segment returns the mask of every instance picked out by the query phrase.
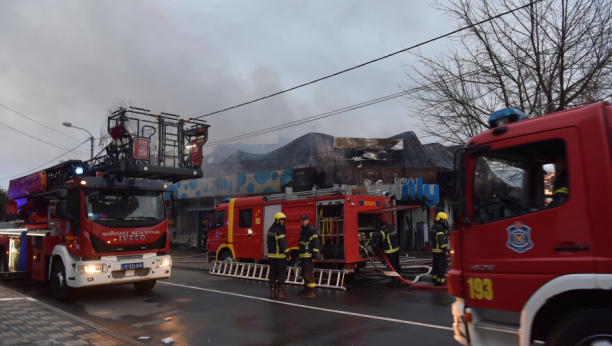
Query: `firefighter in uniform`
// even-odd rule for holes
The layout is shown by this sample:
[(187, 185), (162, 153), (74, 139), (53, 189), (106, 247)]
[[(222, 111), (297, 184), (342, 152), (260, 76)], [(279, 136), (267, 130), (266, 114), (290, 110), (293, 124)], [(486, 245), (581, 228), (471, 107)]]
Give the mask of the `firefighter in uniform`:
[(555, 165), (555, 171), (556, 175), (555, 180), (553, 186), (553, 201), (549, 205), (550, 208), (559, 206), (563, 204), (568, 200), (569, 196), (569, 184), (567, 172), (567, 165), (565, 155), (559, 155), (556, 160)]
[[(401, 275), (401, 268), (399, 260), (399, 243), (397, 231), (389, 224), (387, 222), (380, 220), (380, 231), (368, 233), (370, 238), (380, 238), (383, 251), (386, 255), (394, 271)], [(394, 283), (398, 281), (397, 278), (393, 278)]]
[(302, 276), (304, 280), (304, 289), (298, 294), (304, 298), (311, 298), (315, 297), (315, 291), (314, 268), (313, 259), (319, 259), (320, 253), (320, 243), (316, 229), (309, 224), (309, 217), (304, 213), (301, 217), (301, 222), (302, 224), (299, 239), (299, 255), (301, 263)]
[(432, 240), (431, 238), (433, 256), (432, 279), (434, 286), (446, 286), (447, 255), (448, 253), (447, 242), (447, 231), (448, 227), (446, 223), (448, 217), (446, 213), (440, 211), (437, 215), (432, 228)]
[(271, 299), (286, 300), (287, 298), (285, 290), (285, 285), (287, 262), (291, 260), (290, 254), (290, 250), (287, 244), (286, 237), (286, 230), (285, 226), (286, 216), (281, 212), (275, 214), (274, 219), (274, 223), (269, 229), (267, 233), (267, 238), (268, 256), (270, 264), (270, 271), (269, 275), (270, 283), (270, 289)]

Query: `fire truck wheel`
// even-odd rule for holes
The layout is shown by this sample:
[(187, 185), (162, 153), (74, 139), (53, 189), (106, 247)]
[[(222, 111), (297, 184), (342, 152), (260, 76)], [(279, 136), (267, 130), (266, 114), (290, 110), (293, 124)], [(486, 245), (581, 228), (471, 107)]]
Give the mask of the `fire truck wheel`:
[(7, 270), (5, 267), (6, 263), (5, 262), (5, 257), (6, 251), (5, 253), (4, 247), (0, 247), (0, 272), (8, 271)]
[(148, 281), (144, 281), (134, 282), (133, 284), (137, 291), (142, 292), (148, 292), (152, 290), (156, 284), (156, 280), (146, 280)]
[(231, 251), (225, 251), (219, 255), (219, 261), (228, 262), (234, 262), (234, 260)]
[(599, 346), (612, 345), (612, 310), (608, 309), (589, 309), (570, 315), (564, 319), (555, 326), (549, 335), (546, 345), (553, 346)]
[(53, 265), (50, 281), (53, 293), (55, 298), (59, 301), (68, 301), (73, 293), (73, 289), (67, 285), (66, 280), (65, 269), (63, 263), (61, 261)]

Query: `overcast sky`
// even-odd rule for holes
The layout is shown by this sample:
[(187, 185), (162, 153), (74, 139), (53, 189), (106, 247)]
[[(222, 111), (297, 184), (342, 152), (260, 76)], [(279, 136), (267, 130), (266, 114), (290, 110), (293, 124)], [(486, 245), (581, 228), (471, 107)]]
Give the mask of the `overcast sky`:
[[(0, 106), (0, 122), (61, 147), (72, 148), (89, 137), (84, 131), (62, 127), (64, 121), (87, 129), (98, 138), (108, 110), (122, 104), (151, 109), (153, 113), (168, 112), (189, 118), (238, 104), (360, 64), (450, 31), (453, 25), (440, 13), (419, 0), (391, 1), (116, 1), (18, 1), (0, 0), (0, 104), (32, 118), (77, 140), (59, 135)], [(401, 91), (398, 85), (406, 81), (402, 64), (412, 57), (405, 53), (274, 98), (208, 117), (211, 127), (210, 142), (341, 108)], [(296, 127), (246, 140), (250, 144), (273, 143), (280, 137), (295, 138), (312, 131), (338, 136), (382, 138), (413, 129), (410, 123), (405, 100), (400, 98)], [(61, 155), (64, 151), (11, 131), (0, 125), (0, 179), (23, 173)], [(87, 143), (60, 159), (88, 159), (90, 147)], [(423, 51), (443, 50), (449, 42), (444, 40), (427, 46)], [(0, 180), (0, 186), (7, 188), (9, 180)]]

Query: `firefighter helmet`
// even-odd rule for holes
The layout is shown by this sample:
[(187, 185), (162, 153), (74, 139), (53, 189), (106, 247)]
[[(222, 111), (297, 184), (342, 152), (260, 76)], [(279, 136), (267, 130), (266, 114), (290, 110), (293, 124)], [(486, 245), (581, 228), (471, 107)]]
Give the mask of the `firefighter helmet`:
[(274, 218), (274, 222), (277, 223), (278, 223), (280, 219), (285, 219), (287, 218), (284, 213), (280, 212), (279, 212), (275, 214)]
[(447, 214), (443, 212), (439, 212), (436, 217), (436, 220), (440, 222), (445, 221), (449, 218), (448, 217)]

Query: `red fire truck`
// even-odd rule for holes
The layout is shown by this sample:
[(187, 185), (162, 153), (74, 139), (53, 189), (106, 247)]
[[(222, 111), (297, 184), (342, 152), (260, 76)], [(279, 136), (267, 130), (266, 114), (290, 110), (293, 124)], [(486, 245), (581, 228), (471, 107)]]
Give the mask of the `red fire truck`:
[(603, 102), (529, 119), (520, 111), (510, 108), (493, 113), (490, 119), (491, 129), (470, 139), (456, 154), (456, 200), (454, 204), (457, 230), (450, 233), (452, 268), (448, 273), (448, 292), (457, 297), (453, 307), (455, 339), (464, 345), (515, 345), (528, 346), (537, 343), (554, 346), (565, 345), (612, 345), (612, 232), (610, 228), (610, 196), (612, 192), (612, 105)]
[[(179, 166), (171, 167), (154, 164), (149, 157), (149, 137), (143, 136), (139, 118), (127, 117), (129, 112), (145, 110), (121, 108), (110, 116), (108, 129), (114, 141), (106, 147), (106, 154), (87, 162), (67, 161), (33, 174), (15, 179), (10, 182), (8, 193), (10, 199), (5, 221), (0, 223), (0, 278), (29, 277), (42, 281), (50, 281), (55, 297), (59, 300), (68, 300), (74, 288), (110, 284), (133, 283), (137, 290), (147, 291), (153, 288), (157, 280), (169, 278), (171, 271), (171, 257), (166, 253), (169, 249), (169, 238), (164, 197), (166, 186), (160, 179), (175, 181), (203, 176), (199, 166), (191, 161), (190, 153), (180, 153)], [(165, 137), (169, 137), (165, 130), (172, 125), (178, 130), (179, 144), (207, 137), (207, 124), (191, 122), (195, 125), (188, 129), (183, 126), (184, 121), (176, 118), (156, 115), (157, 127), (146, 125)], [(136, 122), (137, 131), (131, 134), (128, 127), (130, 121)], [(174, 200), (171, 204), (174, 214), (178, 211)]]
[(369, 239), (359, 241), (359, 232), (374, 230), (377, 221), (382, 219), (394, 224), (395, 208), (409, 208), (392, 206), (389, 197), (361, 195), (345, 195), (340, 188), (319, 190), (257, 197), (234, 199), (215, 207), (210, 218), (208, 244), (209, 255), (220, 261), (256, 261), (267, 260), (267, 250), (266, 233), (273, 223), (274, 215), (280, 211), (286, 215), (287, 242), (292, 252), (292, 265), (300, 258), (297, 254), (299, 233), (301, 229), (300, 217), (304, 214), (308, 215), (311, 223), (319, 232), (322, 244), (322, 260), (318, 261), (318, 266), (325, 265), (352, 272), (357, 264), (368, 262), (368, 255), (374, 260), (376, 254)]

